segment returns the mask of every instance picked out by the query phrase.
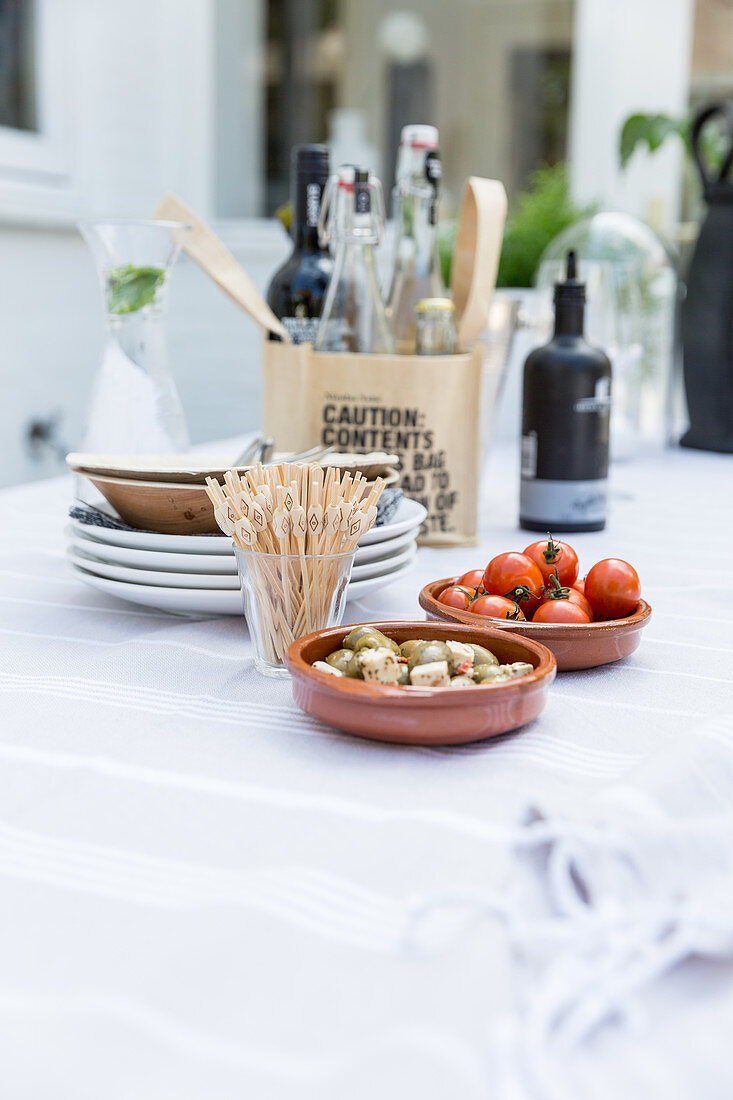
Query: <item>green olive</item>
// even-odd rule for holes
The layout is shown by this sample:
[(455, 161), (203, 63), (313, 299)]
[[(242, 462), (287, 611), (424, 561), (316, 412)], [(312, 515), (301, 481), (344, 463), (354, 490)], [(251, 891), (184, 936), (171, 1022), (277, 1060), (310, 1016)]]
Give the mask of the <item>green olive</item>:
[(425, 644), (425, 639), (408, 639), (399, 646), (401, 655), (409, 659), (416, 648)]
[(453, 672), (454, 664), (454, 657), (446, 644), (438, 640), (429, 640), (414, 649), (410, 657), (408, 666), (410, 671), (419, 665), (442, 661), (446, 661), (449, 675)]
[(474, 652), (474, 666), (489, 665), (498, 665), (499, 661), (493, 653), (478, 644), (468, 643)]
[(450, 683), (450, 688), (463, 688), (476, 686), (472, 676), (461, 674), (451, 678)]
[(344, 676), (351, 678), (358, 678), (359, 672), (356, 662), (354, 653), (348, 649), (342, 648), (330, 654), (326, 658), (327, 663), (342, 672)]
[(374, 627), (367, 625), (354, 628), (343, 640), (342, 647), (350, 650), (355, 650), (356, 646), (360, 639), (379, 633)]
[(354, 652), (357, 653), (363, 649), (390, 648), (395, 654), (400, 655), (399, 646), (391, 639), (380, 632), (375, 630), (372, 634), (364, 635), (358, 639), (354, 647)]
[(497, 665), (486, 663), (484, 664), (475, 666), (473, 675), (474, 679), (477, 683), (487, 683), (496, 682), (508, 679), (506, 673)]

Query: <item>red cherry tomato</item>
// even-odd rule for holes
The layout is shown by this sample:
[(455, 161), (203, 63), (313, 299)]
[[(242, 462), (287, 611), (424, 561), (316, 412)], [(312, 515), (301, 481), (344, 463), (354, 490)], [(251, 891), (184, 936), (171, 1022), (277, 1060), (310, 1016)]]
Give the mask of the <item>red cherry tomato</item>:
[(467, 610), (469, 606), (471, 595), (467, 589), (459, 586), (449, 586), (441, 592), (438, 597), (438, 601), (447, 606), (463, 610)]
[(563, 600), (570, 601), (583, 609), (588, 617), (589, 621), (593, 621), (594, 616), (592, 608), (589, 602), (583, 593), (574, 587), (561, 586), (555, 575), (551, 575), (550, 584), (546, 587), (545, 592), (547, 599), (556, 601)]
[(585, 589), (584, 587), (585, 583), (585, 579), (577, 579), (573, 583), (572, 587), (581, 593), (585, 595)]
[(470, 604), (471, 611), (482, 616), (519, 621), (525, 621), (525, 616), (521, 609), (511, 600), (499, 595), (481, 595)]
[[(489, 562), (484, 572), (483, 585), (488, 593), (506, 596), (516, 593), (510, 597), (518, 601), (526, 617), (530, 617), (541, 601), (544, 587), (544, 578), (538, 566), (524, 554), (513, 552), (498, 554)], [(516, 589), (527, 589), (520, 594)]]
[(478, 587), (482, 586), (483, 580), (483, 570), (479, 569), (475, 569), (469, 571), (459, 578), (458, 585), (463, 586), (470, 590), (476, 589)]
[(547, 583), (550, 579), (551, 575), (556, 574), (561, 585), (566, 586), (574, 585), (578, 572), (578, 558), (574, 549), (568, 544), (562, 541), (553, 539), (549, 531), (546, 539), (540, 540), (530, 545), (524, 550), (524, 554), (536, 563)]
[(641, 588), (638, 574), (630, 564), (620, 559), (603, 559), (594, 565), (586, 577), (584, 588), (586, 597), (590, 603), (597, 618), (606, 619), (615, 619), (627, 616), (635, 610), (641, 596)]
[(583, 593), (574, 587), (569, 588), (568, 600), (571, 602), (582, 608), (588, 616), (589, 621), (593, 621), (594, 615), (591, 605)]
[(567, 624), (580, 623), (589, 623), (590, 619), (582, 607), (568, 599), (550, 599), (541, 604), (533, 616), (533, 623), (563, 623)]

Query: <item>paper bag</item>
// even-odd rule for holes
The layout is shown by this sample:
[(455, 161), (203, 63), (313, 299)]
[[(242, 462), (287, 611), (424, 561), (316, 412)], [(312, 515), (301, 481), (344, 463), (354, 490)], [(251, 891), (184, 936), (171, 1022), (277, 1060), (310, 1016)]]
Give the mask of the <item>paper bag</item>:
[(476, 544), (482, 345), (477, 345), (471, 352), (447, 356), (366, 355), (314, 353), (310, 345), (290, 345), (265, 339), (263, 349), (264, 392), (263, 397), (263, 428), (276, 439), (278, 449), (299, 451), (317, 443), (333, 445), (337, 451), (384, 451), (400, 455), (402, 488), (408, 496), (424, 505), (429, 513), (421, 531), (421, 544), (439, 546)]

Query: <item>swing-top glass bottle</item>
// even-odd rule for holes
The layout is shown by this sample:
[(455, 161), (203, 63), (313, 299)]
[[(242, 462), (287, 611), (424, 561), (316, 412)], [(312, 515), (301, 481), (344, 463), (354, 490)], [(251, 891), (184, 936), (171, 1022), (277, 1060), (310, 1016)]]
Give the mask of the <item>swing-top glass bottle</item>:
[(437, 208), (440, 190), (441, 168), (437, 128), (426, 125), (410, 125), (403, 127), (397, 161), (395, 187), (393, 192), (394, 208), (399, 234), (396, 248), (394, 270), (388, 301), (388, 313), (395, 338), (397, 350), (400, 354), (414, 354), (416, 349), (416, 304), (423, 299), (441, 298), (445, 295), (437, 247)]
[(329, 180), (324, 194), (319, 224), (319, 234), (322, 246), (331, 241), (335, 244), (334, 268), (326, 295), (315, 345), (316, 352), (394, 353), (395, 346), (378, 282), (373, 248), (380, 242), (384, 225), (384, 205), (381, 184), (372, 173), (351, 165), (343, 165)]

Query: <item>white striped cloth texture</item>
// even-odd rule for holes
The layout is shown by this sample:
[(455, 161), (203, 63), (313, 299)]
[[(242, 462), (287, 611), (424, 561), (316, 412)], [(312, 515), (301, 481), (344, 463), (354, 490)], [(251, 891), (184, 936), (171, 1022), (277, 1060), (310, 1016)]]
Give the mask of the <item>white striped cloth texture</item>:
[[(412, 749), (367, 743), (319, 724), (294, 708), (289, 685), (257, 676), (243, 620), (175, 617), (117, 601), (80, 584), (65, 566), (63, 533), (71, 486), (66, 479), (0, 492), (0, 1095), (9, 1100), (292, 1100), (567, 1100), (645, 1096), (729, 1098), (733, 1089), (729, 1042), (733, 1013), (733, 600), (731, 589), (733, 459), (671, 451), (614, 467), (608, 530), (572, 538), (585, 569), (601, 557), (618, 556), (635, 563), (654, 614), (636, 654), (618, 665), (558, 676), (542, 717), (510, 738), (453, 749)], [(513, 455), (494, 454), (482, 490), (480, 548), (420, 551), (414, 573), (346, 610), (350, 621), (421, 617), (416, 594), (427, 580), (483, 565), (495, 553), (533, 541), (516, 527), (517, 473)]]

